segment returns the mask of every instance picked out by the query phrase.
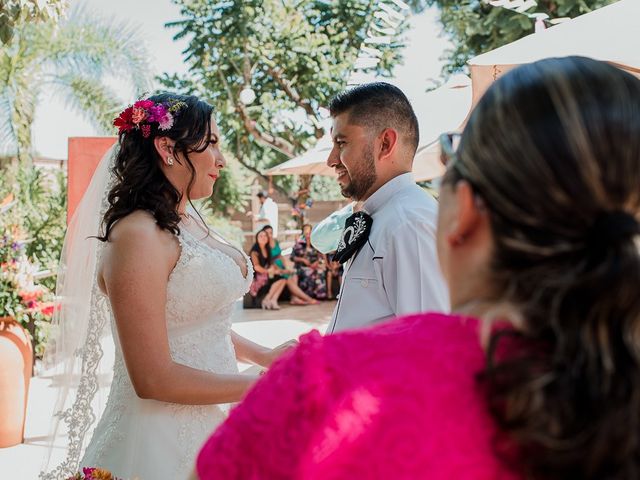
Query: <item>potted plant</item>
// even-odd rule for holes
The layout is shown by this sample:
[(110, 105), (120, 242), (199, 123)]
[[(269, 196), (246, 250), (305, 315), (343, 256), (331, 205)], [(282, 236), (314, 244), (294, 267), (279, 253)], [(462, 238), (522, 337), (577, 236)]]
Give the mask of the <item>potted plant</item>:
[(25, 252), (26, 241), (19, 225), (10, 220), (5, 210), (0, 216), (0, 293), (0, 448), (22, 443), (23, 439), (29, 385), (34, 363), (34, 350), (29, 326), (34, 334), (36, 322), (47, 322), (56, 308), (50, 291), (34, 282), (38, 267), (28, 257)]

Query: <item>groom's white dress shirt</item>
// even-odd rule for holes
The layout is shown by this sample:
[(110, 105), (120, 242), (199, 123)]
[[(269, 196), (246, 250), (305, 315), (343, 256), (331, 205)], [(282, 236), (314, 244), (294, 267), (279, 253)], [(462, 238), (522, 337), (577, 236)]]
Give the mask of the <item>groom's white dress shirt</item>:
[(449, 311), (449, 297), (437, 260), (435, 231), (437, 216), (437, 201), (416, 185), (411, 172), (396, 177), (382, 186), (364, 202), (363, 209), (374, 219), (368, 241), (355, 256), (347, 262), (339, 298), (327, 334), (371, 325), (401, 315), (426, 311)]

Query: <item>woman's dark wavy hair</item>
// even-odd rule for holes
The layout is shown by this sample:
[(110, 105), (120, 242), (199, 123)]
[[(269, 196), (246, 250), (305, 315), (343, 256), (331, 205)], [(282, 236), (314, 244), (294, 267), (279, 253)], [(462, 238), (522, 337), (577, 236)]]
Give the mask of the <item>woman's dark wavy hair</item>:
[(167, 179), (161, 169), (162, 160), (154, 145), (154, 138), (161, 136), (169, 138), (175, 142), (173, 159), (180, 163), (185, 161), (191, 172), (191, 178), (185, 194), (188, 198), (195, 178), (195, 170), (189, 158), (190, 153), (204, 151), (207, 147), (211, 132), (211, 119), (213, 107), (194, 96), (187, 96), (170, 93), (162, 93), (148, 98), (157, 104), (172, 100), (179, 100), (187, 104), (174, 115), (174, 123), (170, 130), (166, 131), (159, 130), (157, 122), (151, 123), (151, 134), (146, 139), (138, 129), (119, 134), (119, 149), (116, 156), (112, 172), (116, 180), (108, 195), (109, 206), (103, 218), (103, 235), (96, 238), (107, 242), (112, 226), (120, 219), (137, 210), (146, 210), (153, 215), (158, 226), (175, 234), (179, 233), (178, 223), (181, 219), (176, 209), (181, 199), (181, 194)]
[(522, 329), (493, 331), (488, 345), (486, 370), (478, 376), (487, 396), (488, 406), (501, 432), (495, 442), (499, 453), (523, 469), (525, 478), (564, 479), (640, 479), (640, 258), (637, 220), (640, 212), (640, 80), (613, 66), (583, 57), (544, 60), (515, 69), (497, 81), (481, 99), (464, 131), (457, 156), (459, 168), (449, 169), (444, 182), (466, 179), (487, 206), (494, 241), (489, 278), (497, 293), (492, 302), (510, 304), (521, 315)]
[(272, 265), (272, 257), (271, 248), (268, 241), (266, 247), (267, 254), (266, 257), (263, 255), (258, 240), (258, 236), (262, 233), (266, 233), (266, 228), (272, 228), (269, 224), (258, 231), (255, 235), (255, 242), (252, 248), (252, 251), (257, 251), (260, 258), (266, 260), (268, 266)]

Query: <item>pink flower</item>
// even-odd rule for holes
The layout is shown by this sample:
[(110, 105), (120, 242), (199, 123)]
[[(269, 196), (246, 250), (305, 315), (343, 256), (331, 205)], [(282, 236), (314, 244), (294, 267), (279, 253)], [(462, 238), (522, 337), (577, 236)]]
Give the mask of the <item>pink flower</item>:
[(48, 317), (52, 316), (53, 315), (55, 311), (59, 309), (59, 305), (53, 302), (43, 302), (38, 305), (38, 309), (43, 316)]
[(43, 289), (36, 288), (28, 290), (22, 290), (18, 292), (19, 296), (21, 297), (23, 302), (26, 303), (32, 302), (40, 298), (44, 293)]
[(131, 117), (133, 124), (137, 125), (139, 124), (147, 118), (147, 114), (145, 110), (143, 108), (137, 107), (133, 107), (133, 109)]
[(150, 100), (140, 100), (134, 103), (134, 107), (141, 108), (147, 110), (154, 106), (154, 102)]
[(167, 112), (163, 118), (159, 120), (159, 129), (164, 131), (169, 130), (171, 129), (174, 123), (174, 119), (172, 115), (168, 112)]

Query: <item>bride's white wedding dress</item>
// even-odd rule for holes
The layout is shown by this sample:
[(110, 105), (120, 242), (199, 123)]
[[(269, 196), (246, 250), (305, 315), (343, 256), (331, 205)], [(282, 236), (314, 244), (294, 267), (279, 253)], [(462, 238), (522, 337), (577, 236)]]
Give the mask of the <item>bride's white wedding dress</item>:
[[(81, 467), (101, 467), (124, 479), (157, 480), (185, 479), (193, 469), (196, 454), (204, 441), (226, 416), (226, 407), (219, 405), (184, 405), (141, 399), (136, 395), (124, 363), (112, 314), (111, 325), (116, 346), (113, 380), (104, 413), (98, 423), (81, 462)], [(174, 361), (198, 369), (223, 374), (239, 373), (230, 334), (233, 303), (249, 289), (253, 275), (252, 264), (246, 254), (240, 253), (246, 265), (246, 278), (236, 260), (198, 239), (194, 235), (181, 226), (181, 232), (177, 237), (181, 246), (180, 257), (169, 278), (167, 289), (166, 317), (171, 355)]]

